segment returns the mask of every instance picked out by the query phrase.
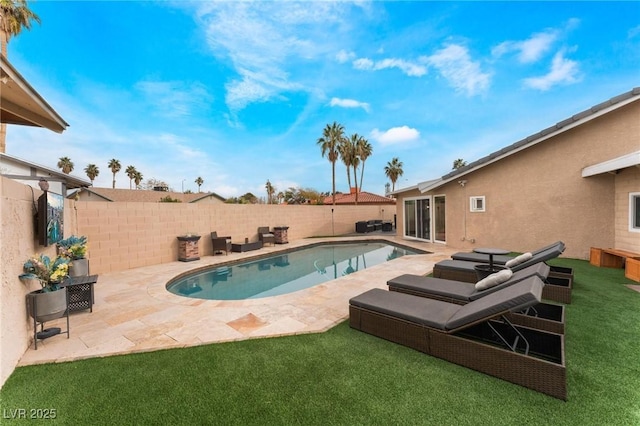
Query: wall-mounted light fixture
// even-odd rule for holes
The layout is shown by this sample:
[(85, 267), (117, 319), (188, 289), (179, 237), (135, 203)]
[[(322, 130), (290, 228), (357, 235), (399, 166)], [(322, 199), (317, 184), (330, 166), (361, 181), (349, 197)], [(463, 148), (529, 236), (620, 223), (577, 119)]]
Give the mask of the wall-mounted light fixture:
[(49, 189), (49, 182), (44, 178), (40, 178), (38, 184), (38, 185), (42, 191), (48, 191)]
[(466, 185), (467, 181), (468, 180), (459, 180), (458, 183), (461, 187), (464, 187)]

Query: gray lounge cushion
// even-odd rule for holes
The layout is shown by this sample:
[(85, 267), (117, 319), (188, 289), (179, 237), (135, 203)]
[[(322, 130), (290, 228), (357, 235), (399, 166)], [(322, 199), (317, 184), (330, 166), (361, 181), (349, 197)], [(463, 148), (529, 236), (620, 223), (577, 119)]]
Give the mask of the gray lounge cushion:
[(480, 291), (488, 289), (496, 286), (508, 280), (512, 277), (513, 273), (510, 269), (504, 269), (492, 274), (479, 281), (475, 285), (475, 289)]
[(510, 279), (492, 288), (480, 291), (475, 289), (474, 284), (452, 280), (408, 274), (404, 274), (388, 281), (387, 283), (390, 288), (395, 288), (405, 292), (420, 293), (424, 297), (437, 297), (450, 299), (465, 303), (478, 299), (499, 290), (504, 287), (511, 285), (531, 276), (537, 276), (544, 282), (548, 276), (550, 271), (550, 267), (544, 263), (539, 263), (513, 273)]
[(518, 311), (541, 302), (543, 284), (539, 277), (533, 276), (495, 292), (465, 305), (445, 302), (397, 292), (392, 292), (379, 289), (373, 289), (351, 299), (349, 304), (362, 308), (432, 328), (447, 331), (457, 330), (474, 324), (482, 320), (490, 319), (508, 311)]
[(372, 289), (351, 299), (349, 303), (352, 305), (409, 321), (415, 323), (437, 329), (444, 330), (445, 324), (458, 309), (461, 305), (395, 292), (386, 291), (381, 289)]
[(502, 289), (465, 305), (461, 305), (460, 309), (450, 317), (445, 326), (445, 330), (453, 330), (468, 326), (481, 320), (492, 318), (502, 313), (513, 311), (518, 311), (541, 302), (543, 284), (539, 277), (535, 276), (531, 277)]

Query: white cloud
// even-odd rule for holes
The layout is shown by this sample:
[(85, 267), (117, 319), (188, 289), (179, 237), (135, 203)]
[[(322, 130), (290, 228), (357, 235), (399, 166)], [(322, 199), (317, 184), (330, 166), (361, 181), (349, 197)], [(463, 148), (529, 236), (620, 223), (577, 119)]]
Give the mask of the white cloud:
[(499, 57), (514, 51), (518, 53), (518, 60), (522, 63), (531, 63), (540, 59), (544, 54), (550, 50), (553, 44), (557, 39), (558, 35), (557, 31), (549, 30), (549, 31), (538, 33), (523, 41), (506, 41), (493, 48), (492, 51), (493, 56)]
[(375, 127), (370, 134), (371, 138), (383, 145), (397, 145), (415, 141), (419, 139), (420, 134), (418, 130), (409, 127), (405, 125), (405, 126), (391, 128), (385, 131), (381, 131)]
[(524, 80), (525, 85), (532, 88), (545, 91), (558, 84), (570, 84), (578, 82), (580, 80), (579, 73), (579, 67), (577, 62), (564, 57), (564, 51), (559, 51), (553, 58), (551, 69), (545, 76), (530, 78)]
[(368, 112), (370, 111), (370, 105), (367, 103), (358, 101), (351, 99), (342, 99), (334, 97), (330, 102), (330, 106), (337, 106), (345, 108), (361, 108)]
[[(238, 74), (238, 78), (226, 83), (228, 107), (235, 112), (254, 102), (265, 102), (279, 96), (282, 92), (305, 90), (299, 81), (302, 77), (291, 70), (311, 59), (330, 54), (335, 49), (331, 39), (323, 35), (332, 34), (338, 37), (340, 24), (346, 11), (351, 5), (333, 2), (287, 2), (285, 7), (281, 2), (198, 2), (198, 19), (204, 26), (207, 42), (212, 52), (218, 59), (229, 62)], [(338, 57), (349, 56), (348, 51)]]
[(375, 62), (367, 58), (360, 58), (353, 61), (353, 65), (355, 69), (375, 71), (392, 68), (398, 68), (406, 75), (414, 77), (420, 77), (427, 73), (427, 68), (421, 65), (400, 59), (390, 58), (385, 59)]
[(134, 87), (143, 94), (148, 104), (162, 116), (171, 117), (179, 116), (184, 117), (190, 116), (193, 110), (205, 108), (209, 105), (213, 98), (207, 91), (204, 85), (197, 82), (193, 83), (187, 83), (179, 81), (140, 81)]
[(336, 60), (340, 63), (345, 63), (355, 58), (355, 53), (353, 52), (348, 52), (343, 49), (339, 51), (336, 55)]
[(490, 83), (491, 74), (482, 71), (479, 63), (472, 60), (466, 47), (458, 45), (451, 44), (430, 56), (421, 58), (425, 62), (435, 67), (440, 73), (456, 90), (465, 92), (471, 96), (485, 91), (489, 87)]

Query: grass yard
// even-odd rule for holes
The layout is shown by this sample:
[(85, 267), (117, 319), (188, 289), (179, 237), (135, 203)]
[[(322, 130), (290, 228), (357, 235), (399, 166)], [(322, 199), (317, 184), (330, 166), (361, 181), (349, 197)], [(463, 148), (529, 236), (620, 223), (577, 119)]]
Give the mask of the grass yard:
[[(568, 401), (564, 402), (351, 329), (346, 322), (325, 333), (217, 344), (189, 348), (17, 368), (0, 392), (2, 425), (33, 423), (28, 417), (39, 409), (55, 409), (55, 424), (260, 424), (345, 425), (368, 424), (505, 425), (640, 425), (640, 293), (630, 290), (624, 284), (638, 284), (624, 278), (623, 270), (592, 267), (587, 261), (560, 259), (549, 263), (574, 268), (575, 278), (571, 304), (566, 307), (566, 338), (565, 345), (568, 381)], [(27, 419), (10, 419), (20, 409), (25, 409)]]

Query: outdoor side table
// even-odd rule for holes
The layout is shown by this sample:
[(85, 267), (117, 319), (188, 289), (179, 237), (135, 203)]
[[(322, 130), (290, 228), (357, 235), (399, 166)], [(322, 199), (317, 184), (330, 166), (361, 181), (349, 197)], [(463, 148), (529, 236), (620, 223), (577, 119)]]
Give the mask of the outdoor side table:
[(288, 231), (289, 227), (287, 226), (278, 226), (274, 227), (274, 235), (275, 243), (278, 244), (287, 244), (288, 242)]
[(70, 277), (64, 280), (60, 285), (62, 288), (66, 288), (68, 296), (69, 311), (75, 312), (89, 309), (91, 313), (94, 302), (94, 291), (93, 287), (98, 279), (98, 275), (90, 275), (86, 276)]
[(496, 255), (505, 255), (511, 252), (508, 250), (492, 248), (476, 248), (472, 250), (477, 253), (489, 255), (489, 265), (476, 265), (475, 268), (478, 279), (479, 280), (483, 279), (491, 274), (503, 269), (505, 267), (494, 267), (493, 256)]
[(198, 242), (201, 237), (199, 236), (190, 235), (188, 236), (178, 236), (177, 238), (179, 242), (178, 251), (179, 261), (185, 262), (198, 260), (200, 259), (199, 252)]

